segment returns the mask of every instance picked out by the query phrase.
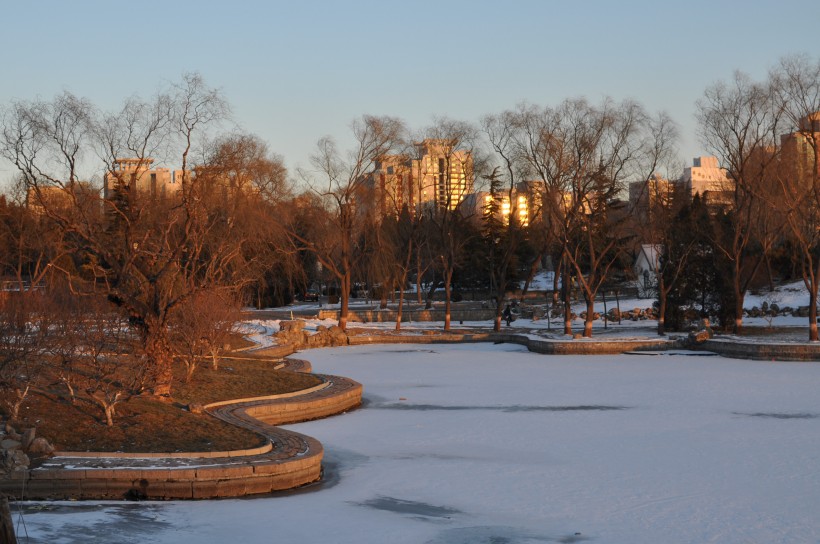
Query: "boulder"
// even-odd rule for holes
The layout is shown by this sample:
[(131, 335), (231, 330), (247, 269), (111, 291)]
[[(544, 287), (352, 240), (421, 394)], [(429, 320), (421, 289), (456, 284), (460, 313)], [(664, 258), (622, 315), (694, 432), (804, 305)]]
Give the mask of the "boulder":
[(9, 438), (4, 438), (0, 443), (0, 449), (9, 451), (18, 450), (22, 449), (22, 444), (20, 441)]
[(280, 331), (300, 331), (304, 329), (305, 323), (303, 320), (290, 320), (286, 321), (282, 320), (284, 321), (280, 321)]
[(50, 455), (54, 453), (55, 449), (47, 440), (41, 437), (36, 437), (32, 442), (27, 451), (28, 454), (34, 456), (45, 456)]
[(30, 464), (30, 459), (22, 450), (0, 450), (0, 478), (13, 478), (15, 473), (23, 472), (27, 470)]
[(690, 344), (702, 344), (714, 336), (710, 328), (709, 330), (704, 329), (703, 330), (695, 331), (689, 333), (688, 337)]
[(21, 438), (22, 448), (27, 451), (36, 437), (36, 428), (29, 428), (23, 432), (22, 439)]

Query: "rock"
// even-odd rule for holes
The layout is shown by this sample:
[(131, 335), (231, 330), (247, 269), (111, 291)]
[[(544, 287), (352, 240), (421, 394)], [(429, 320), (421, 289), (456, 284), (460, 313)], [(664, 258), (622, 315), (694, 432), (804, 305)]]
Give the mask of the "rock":
[(713, 335), (711, 329), (707, 330), (705, 329), (703, 330), (690, 332), (688, 338), (690, 343), (695, 344), (701, 344), (712, 338)]
[(337, 326), (331, 326), (327, 332), (330, 338), (330, 346), (340, 346), (349, 344), (348, 337), (344, 330)]
[(280, 321), (280, 331), (300, 331), (304, 329), (305, 323), (303, 320), (291, 320), (287, 321)]
[(193, 414), (202, 414), (204, 411), (204, 406), (200, 403), (192, 403), (187, 406), (188, 411)]
[(50, 455), (54, 453), (55, 449), (46, 439), (41, 437), (38, 437), (33, 440), (31, 444), (27, 450), (28, 454), (36, 456), (41, 456)]
[(30, 459), (25, 453), (20, 450), (4, 450), (0, 452), (0, 474), (9, 475), (15, 472), (25, 470), (30, 466)]
[(10, 451), (14, 450), (18, 450), (22, 448), (22, 444), (20, 441), (10, 438), (6, 438), (0, 442), (0, 448)]
[(29, 428), (23, 432), (21, 443), (22, 443), (22, 448), (27, 451), (36, 437), (36, 428)]

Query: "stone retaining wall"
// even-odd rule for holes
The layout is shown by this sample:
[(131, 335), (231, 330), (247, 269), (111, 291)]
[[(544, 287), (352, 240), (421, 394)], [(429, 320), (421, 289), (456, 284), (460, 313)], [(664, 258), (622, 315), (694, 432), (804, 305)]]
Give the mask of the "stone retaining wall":
[[(392, 309), (380, 310), (374, 310), (350, 309), (348, 316), (348, 322), (396, 322), (397, 311)], [(495, 317), (495, 309), (491, 308), (482, 309), (452, 309), (451, 314), (451, 320), (456, 323), (460, 321), (492, 321)], [(445, 317), (445, 310), (441, 309), (403, 310), (402, 315), (402, 322), (433, 322), (438, 321), (443, 322)], [(339, 310), (331, 310), (327, 309), (318, 311), (318, 318), (338, 320)]]
[(235, 497), (293, 488), (319, 479), (321, 472), (322, 447), (317, 441), (310, 439), (315, 445), (304, 456), (296, 457), (284, 464), (275, 459), (261, 459), (245, 460), (232, 464), (190, 467), (102, 468), (53, 468), (45, 470), (32, 470), (27, 481), (4, 481), (0, 487), (5, 492), (17, 497), (23, 491), (25, 499), (197, 499)]
[(448, 334), (425, 334), (409, 336), (350, 336), (349, 345), (388, 344), (471, 343), (478, 342), (512, 343), (524, 346), (531, 352), (546, 354), (560, 354), (591, 355), (618, 354), (630, 351), (648, 351), (670, 349), (682, 347), (680, 341), (666, 338), (650, 339), (610, 339), (606, 340), (584, 339), (573, 340), (555, 339), (536, 339), (522, 334), (506, 333), (477, 333), (473, 334), (452, 333)]
[[(263, 452), (227, 452), (219, 457), (161, 456), (162, 460), (149, 456), (101, 454), (95, 458), (57, 456), (37, 469), (18, 475), (17, 479), (0, 481), (0, 492), (28, 499), (120, 499), (125, 497), (159, 499), (196, 499), (243, 496), (297, 487), (319, 479), (321, 472), (322, 446), (316, 439), (273, 426), (324, 417), (351, 409), (361, 403), (362, 385), (346, 378), (323, 375), (324, 384), (295, 396), (290, 394), (226, 405), (219, 403), (209, 408), (209, 412), (228, 422), (249, 428), (269, 438), (272, 445)], [(613, 354), (631, 351), (669, 349), (681, 346), (679, 341), (666, 339), (552, 340), (507, 333), (443, 334), (430, 331), (415, 335), (356, 335), (349, 337), (349, 345), (502, 342), (519, 344), (534, 352), (549, 354)], [(820, 360), (820, 345), (775, 345), (741, 344), (710, 339), (700, 348), (734, 357), (788, 360)], [(274, 346), (258, 352), (268, 356), (294, 353), (290, 346)], [(310, 371), (310, 362), (293, 358), (286, 363), (289, 370)]]
[(710, 339), (699, 345), (698, 348), (716, 353), (726, 357), (745, 359), (788, 361), (820, 361), (820, 344), (796, 344), (784, 343), (770, 344), (744, 343), (740, 341), (732, 340)]
[[(322, 446), (316, 439), (274, 426), (330, 416), (352, 409), (361, 403), (362, 385), (343, 377), (320, 375), (322, 384), (300, 392), (209, 405), (206, 409), (215, 416), (231, 424), (246, 427), (266, 437), (270, 442), (259, 449), (225, 452), (154, 454), (80, 453), (61, 453), (43, 463), (40, 467), (24, 472), (15, 473), (15, 479), (0, 480), (0, 493), (26, 499), (197, 499), (235, 497), (294, 488), (316, 481), (321, 477)], [(285, 364), (289, 370), (310, 370), (310, 362), (294, 358)]]

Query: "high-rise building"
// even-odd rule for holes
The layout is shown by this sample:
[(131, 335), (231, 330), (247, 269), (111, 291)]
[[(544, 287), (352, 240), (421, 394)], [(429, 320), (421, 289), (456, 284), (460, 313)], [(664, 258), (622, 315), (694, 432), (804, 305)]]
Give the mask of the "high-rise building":
[(396, 214), (405, 206), (412, 211), (418, 206), (433, 205), (442, 209), (455, 210), (473, 190), (474, 180), (474, 170), (472, 153), (468, 150), (458, 149), (455, 141), (446, 139), (427, 139), (415, 145), (415, 157), (405, 154), (396, 154), (384, 155), (376, 161), (374, 171), (369, 174), (365, 184), (372, 190), (371, 198), (381, 214)]
[(643, 181), (633, 182), (629, 184), (629, 201), (630, 209), (635, 215), (645, 218), (651, 209), (655, 209), (659, 206), (664, 208), (668, 207), (674, 195), (675, 187), (674, 183), (657, 174), (649, 179)]
[(465, 196), (473, 191), (474, 179), (474, 170), (473, 157), (470, 151), (456, 148), (456, 141), (448, 139), (426, 139), (416, 145), (418, 159), (414, 162), (413, 166), (418, 175), (419, 203), (434, 202), (437, 207), (453, 210), (464, 200)]
[(110, 199), (119, 191), (125, 188), (129, 190), (132, 195), (149, 195), (153, 198), (160, 198), (173, 196), (181, 190), (183, 170), (176, 170), (172, 171), (167, 168), (161, 168), (151, 169), (153, 159), (147, 158), (139, 159), (131, 158), (129, 159), (116, 159), (113, 169), (106, 173), (104, 180), (104, 199)]
[(693, 166), (685, 168), (679, 182), (690, 197), (698, 195), (705, 200), (707, 204), (721, 205), (729, 203), (731, 199), (728, 195), (733, 191), (733, 181), (727, 176), (727, 171), (719, 166), (717, 157), (710, 156), (694, 157)]
[(810, 183), (810, 177), (820, 171), (820, 111), (800, 119), (798, 130), (794, 132), (781, 136), (781, 164), (787, 168), (786, 174), (794, 177), (797, 182)]

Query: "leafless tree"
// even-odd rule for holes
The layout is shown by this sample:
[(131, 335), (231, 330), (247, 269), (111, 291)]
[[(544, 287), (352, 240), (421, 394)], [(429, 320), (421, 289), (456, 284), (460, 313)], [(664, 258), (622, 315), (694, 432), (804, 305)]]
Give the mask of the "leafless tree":
[[(451, 325), (452, 285), (454, 272), (464, 258), (464, 251), (470, 237), (470, 230), (466, 228), (475, 210), (467, 209), (465, 197), (472, 191), (478, 173), (482, 172), (484, 160), (479, 144), (478, 129), (470, 123), (446, 118), (437, 118), (432, 125), (423, 131), (423, 140), (415, 145), (419, 152), (418, 160), (424, 159), (430, 161), (423, 172), (418, 175), (419, 204), (424, 216), (426, 242), (424, 246), (430, 254), (432, 268), (440, 275), (444, 290), (444, 330), (449, 332)], [(434, 278), (427, 296), (432, 296), (438, 283)]]
[(755, 83), (745, 74), (737, 73), (730, 83), (720, 82), (708, 88), (698, 103), (698, 116), (701, 138), (707, 149), (716, 156), (727, 169), (731, 184), (720, 192), (728, 195), (728, 201), (719, 203), (724, 207), (721, 211), (729, 227), (728, 232), (718, 229), (719, 234), (714, 237), (715, 244), (725, 255), (731, 264), (735, 306), (734, 311), (734, 333), (741, 333), (743, 318), (743, 305), (745, 294), (765, 257), (762, 251), (752, 251), (757, 241), (759, 201), (765, 188), (771, 181), (778, 163), (777, 143), (778, 130), (781, 125), (781, 110), (775, 101), (772, 87), (765, 83)]
[(21, 291), (14, 290), (0, 292), (0, 392), (9, 420), (16, 420), (20, 409), (30, 393), (42, 381), (43, 373), (45, 345), (49, 330), (48, 314), (43, 311), (44, 305), (43, 296), (38, 289), (28, 289)]
[(799, 249), (801, 269), (804, 282), (809, 292), (809, 341), (819, 341), (817, 321), (818, 288), (820, 288), (820, 261), (817, 257), (817, 251), (820, 246), (820, 113), (820, 61), (804, 56), (783, 58), (769, 76), (779, 106), (782, 110), (786, 124), (793, 132), (782, 150), (781, 168), (778, 177), (780, 190), (772, 204), (783, 211), (792, 238)]
[(496, 305), (496, 313), (494, 321), (494, 331), (501, 331), (501, 325), (503, 301), (506, 293), (509, 274), (519, 247), (524, 241), (526, 226), (520, 220), (520, 212), (517, 188), (522, 185), (531, 170), (519, 145), (521, 125), (521, 120), (517, 111), (507, 111), (497, 115), (485, 116), (482, 120), (482, 126), (499, 165), (488, 177), (490, 184), (490, 197), (493, 203), (506, 201), (510, 207), (505, 217), (494, 217), (499, 214), (491, 207), (487, 225), (497, 226), (490, 229), (491, 269), (491, 277)]
[(330, 230), (326, 230), (323, 236), (310, 239), (293, 228), (290, 232), (300, 244), (315, 254), (320, 263), (340, 284), (341, 307), (339, 317), (339, 327), (345, 330), (347, 325), (354, 267), (354, 245), (358, 229), (364, 216), (360, 207), (362, 203), (360, 196), (364, 190), (367, 174), (372, 171), (375, 161), (392, 150), (401, 142), (405, 127), (400, 120), (389, 117), (365, 116), (351, 124), (355, 146), (346, 153), (341, 152), (332, 138), (326, 137), (319, 140), (316, 153), (310, 158), (315, 172), (302, 172), (302, 176), (308, 184), (312, 193), (326, 208), (330, 222)]
[[(526, 112), (522, 143), (525, 154), (534, 172), (545, 181), (547, 197), (545, 203), (560, 244), (564, 269), (563, 290), (569, 293), (570, 273), (574, 275), (587, 303), (587, 316), (584, 329), (584, 336), (591, 336), (595, 297), (622, 255), (626, 233), (624, 211), (618, 197), (628, 179), (643, 179), (649, 176), (644, 171), (646, 114), (640, 105), (628, 101), (618, 104), (606, 99), (600, 106), (593, 106), (583, 99), (566, 100), (556, 108), (531, 108)], [(565, 297), (565, 333), (571, 333), (569, 299)]]
[(186, 381), (190, 381), (200, 361), (206, 356), (210, 357), (213, 370), (218, 370), (219, 357), (223, 350), (224, 346), (240, 317), (240, 309), (235, 296), (231, 289), (218, 290), (202, 290), (191, 297), (183, 304), (176, 307), (170, 319), (170, 324), (176, 352), (182, 359), (186, 368)]
[(639, 190), (631, 214), (632, 219), (640, 244), (646, 244), (652, 246), (651, 257), (656, 258), (652, 279), (656, 289), (659, 308), (658, 315), (658, 335), (665, 335), (665, 316), (668, 296), (677, 280), (686, 269), (688, 250), (684, 248), (673, 260), (664, 255), (670, 246), (675, 226), (673, 219), (689, 197), (679, 183), (672, 182), (669, 172), (680, 169), (677, 163), (678, 126), (664, 111), (647, 120), (645, 155), (646, 167), (643, 171), (649, 173), (649, 177), (640, 181)]
[(117, 406), (144, 391), (151, 367), (139, 346), (139, 339), (130, 327), (126, 316), (114, 310), (103, 296), (83, 295), (72, 293), (64, 285), (50, 288), (46, 297), (52, 332), (45, 344), (51, 371), (67, 389), (70, 401), (74, 403), (78, 401), (97, 407), (101, 413), (101, 421), (113, 427)]
[[(75, 289), (102, 287), (111, 302), (127, 311), (142, 340), (142, 348), (152, 364), (153, 391), (158, 394), (170, 394), (172, 350), (168, 340), (168, 316), (174, 308), (196, 292), (225, 280), (240, 252), (241, 242), (228, 214), (212, 209), (204, 188), (217, 182), (206, 173), (193, 177), (190, 157), (198, 138), (225, 116), (228, 108), (218, 92), (206, 87), (198, 75), (188, 75), (168, 93), (160, 94), (148, 103), (131, 98), (118, 114), (101, 114), (92, 105), (67, 93), (50, 102), (15, 103), (5, 112), (0, 152), (15, 164), (37, 205), (62, 234), (68, 248), (81, 257), (81, 271), (65, 270)], [(179, 153), (182, 166), (179, 194), (164, 198), (139, 193), (139, 175), (150, 163), (150, 155)], [(98, 193), (90, 190), (81, 169), (96, 157), (102, 158), (111, 191), (102, 201)], [(135, 166), (126, 169), (118, 167), (118, 160), (127, 156)], [(59, 205), (47, 195), (54, 191), (60, 192)]]

